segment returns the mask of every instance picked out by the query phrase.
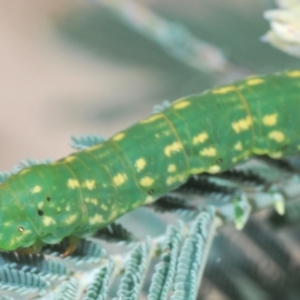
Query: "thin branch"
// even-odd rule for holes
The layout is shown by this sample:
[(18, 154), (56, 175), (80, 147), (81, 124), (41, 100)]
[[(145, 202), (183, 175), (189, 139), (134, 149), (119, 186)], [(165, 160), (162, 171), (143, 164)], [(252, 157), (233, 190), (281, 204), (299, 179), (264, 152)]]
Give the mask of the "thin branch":
[(229, 62), (226, 57), (219, 48), (194, 36), (190, 31), (180, 24), (166, 20), (153, 12), (148, 8), (138, 3), (128, 0), (94, 0), (92, 1), (103, 6), (114, 14), (127, 26), (133, 30), (149, 38), (158, 44), (170, 55), (185, 63), (187, 65), (203, 72), (221, 74), (230, 74), (238, 78), (249, 73), (240, 67)]

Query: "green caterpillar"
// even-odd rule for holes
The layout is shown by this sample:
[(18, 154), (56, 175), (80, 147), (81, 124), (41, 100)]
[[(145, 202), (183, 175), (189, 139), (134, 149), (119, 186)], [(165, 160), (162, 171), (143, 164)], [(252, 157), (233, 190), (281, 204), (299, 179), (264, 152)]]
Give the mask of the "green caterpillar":
[(108, 140), (49, 164), (42, 164), (26, 168), (11, 176), (0, 185), (0, 220), (1, 224), (0, 241), (0, 249), (8, 251), (38, 245), (42, 243), (58, 243), (65, 237), (85, 237), (91, 235), (121, 215), (139, 206), (153, 202), (166, 193), (182, 185), (193, 174), (222, 172), (253, 155), (266, 154), (275, 159), (300, 152), (300, 70), (292, 70), (270, 76), (260, 76), (250, 77), (230, 85), (220, 87), (207, 91), (200, 95), (194, 95), (177, 100), (170, 107), (143, 120), (129, 128), (116, 134)]

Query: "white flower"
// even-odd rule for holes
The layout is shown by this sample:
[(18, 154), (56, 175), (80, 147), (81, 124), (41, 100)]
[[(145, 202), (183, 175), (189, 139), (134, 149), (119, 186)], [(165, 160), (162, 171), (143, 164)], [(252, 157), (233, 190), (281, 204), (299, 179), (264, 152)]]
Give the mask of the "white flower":
[(276, 1), (278, 6), (278, 7), (292, 11), (294, 11), (294, 13), (297, 9), (299, 13), (300, 7), (300, 1), (298, 0), (278, 0)]
[(267, 11), (265, 12), (264, 17), (270, 22), (271, 30), (267, 32), (267, 34), (262, 37), (262, 40), (268, 42), (274, 46), (291, 55), (295, 56), (300, 57), (300, 0), (278, 0), (277, 2), (280, 9)]

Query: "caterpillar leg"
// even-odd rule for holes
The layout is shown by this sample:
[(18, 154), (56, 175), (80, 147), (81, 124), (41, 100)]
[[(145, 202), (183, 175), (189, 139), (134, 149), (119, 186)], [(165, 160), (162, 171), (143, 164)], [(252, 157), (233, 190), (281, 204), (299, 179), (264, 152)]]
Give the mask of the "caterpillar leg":
[(70, 255), (75, 252), (79, 244), (79, 238), (74, 236), (72, 236), (68, 237), (68, 239), (69, 243), (65, 251), (62, 255), (63, 258), (69, 255)]
[(43, 243), (42, 241), (38, 241), (36, 242), (31, 246), (30, 247), (17, 249), (16, 252), (19, 254), (33, 254), (38, 252), (42, 249)]

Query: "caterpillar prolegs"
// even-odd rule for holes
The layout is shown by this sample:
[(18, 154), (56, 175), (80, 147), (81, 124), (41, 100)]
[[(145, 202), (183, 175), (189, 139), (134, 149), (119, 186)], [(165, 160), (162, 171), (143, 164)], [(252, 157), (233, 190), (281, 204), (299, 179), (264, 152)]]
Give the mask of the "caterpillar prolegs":
[(46, 164), (41, 164), (26, 168), (11, 176), (0, 185), (0, 250), (12, 250), (29, 247), (41, 243), (56, 243), (69, 236), (76, 237), (89, 236), (123, 214), (141, 205), (152, 203), (164, 194), (177, 188), (186, 182), (191, 175), (205, 172), (212, 173), (219, 173), (254, 155), (266, 154), (273, 158), (279, 158), (300, 152), (300, 70), (294, 70), (267, 76), (256, 76), (207, 91), (201, 94), (181, 98), (164, 110), (155, 114), (116, 134), (109, 139), (87, 149), (73, 153), (65, 158)]

